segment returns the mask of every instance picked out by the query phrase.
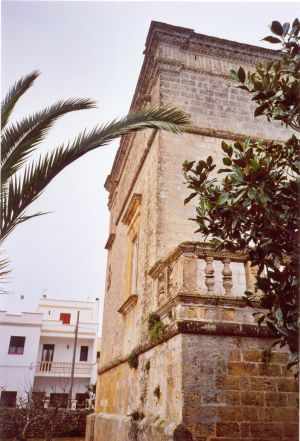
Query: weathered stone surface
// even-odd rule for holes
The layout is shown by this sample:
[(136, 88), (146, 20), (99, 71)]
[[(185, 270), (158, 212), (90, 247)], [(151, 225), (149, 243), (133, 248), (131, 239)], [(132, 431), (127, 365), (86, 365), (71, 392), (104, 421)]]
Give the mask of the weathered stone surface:
[[(182, 167), (183, 160), (197, 160), (211, 155), (218, 167), (222, 165), (221, 139), (232, 141), (248, 137), (282, 140), (286, 138), (287, 130), (278, 124), (270, 125), (262, 118), (253, 119), (253, 106), (244, 91), (236, 89), (228, 72), (242, 64), (250, 70), (257, 61), (277, 57), (274, 51), (197, 34), (191, 30), (152, 22), (146, 44), (145, 58), (132, 103), (132, 111), (144, 107), (166, 105), (179, 106), (190, 114), (193, 125), (180, 136), (151, 130), (123, 137), (112, 170), (105, 185), (109, 193), (110, 223), (102, 346), (96, 401), (96, 417), (89, 417), (87, 441), (235, 441), (292, 441), (297, 439), (296, 410), (297, 383), (285, 368), (288, 354), (283, 350), (274, 349), (270, 355), (265, 350), (272, 341), (272, 334), (266, 326), (258, 327), (253, 319), (252, 310), (241, 298), (244, 290), (253, 283), (253, 275), (247, 265), (247, 256), (213, 255), (195, 232), (195, 224), (187, 219), (194, 216), (193, 204), (183, 205), (189, 192), (183, 182)], [(129, 242), (128, 225), (123, 220), (134, 194), (140, 195), (140, 217), (138, 239), (138, 279), (134, 302), (128, 300), (125, 284)], [(147, 316), (155, 310), (168, 328), (154, 341), (149, 340)], [(138, 355), (138, 369), (129, 369), (128, 357), (133, 348)], [(231, 292), (224, 281), (224, 261), (230, 270), (233, 285)], [(140, 416), (136, 420), (130, 414)]]

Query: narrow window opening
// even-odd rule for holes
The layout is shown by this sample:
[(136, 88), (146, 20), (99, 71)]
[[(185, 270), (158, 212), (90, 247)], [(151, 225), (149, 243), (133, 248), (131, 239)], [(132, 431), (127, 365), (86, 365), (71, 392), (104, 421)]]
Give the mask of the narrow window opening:
[(137, 266), (138, 268), (137, 261), (138, 252), (137, 241), (137, 236), (135, 236), (132, 242), (132, 257), (131, 276), (131, 294), (133, 295), (137, 294)]
[(10, 341), (8, 353), (11, 354), (15, 354), (22, 355), (24, 351), (25, 341), (25, 337), (21, 336), (11, 336)]
[(0, 407), (15, 407), (16, 403), (17, 393), (16, 391), (2, 391), (1, 394), (0, 403)]
[(81, 346), (80, 351), (80, 361), (86, 362), (88, 359), (88, 351), (89, 347), (87, 346)]

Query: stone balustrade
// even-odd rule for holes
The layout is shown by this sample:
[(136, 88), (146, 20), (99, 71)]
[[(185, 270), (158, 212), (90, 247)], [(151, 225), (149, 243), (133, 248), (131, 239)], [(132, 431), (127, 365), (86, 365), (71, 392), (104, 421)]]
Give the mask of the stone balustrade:
[(232, 298), (242, 297), (245, 290), (253, 290), (255, 278), (255, 268), (251, 268), (247, 255), (222, 251), (215, 251), (211, 244), (196, 242), (185, 242), (181, 244), (164, 259), (158, 261), (149, 271), (149, 275), (156, 281), (157, 297), (157, 305), (158, 307), (168, 300), (182, 294)]

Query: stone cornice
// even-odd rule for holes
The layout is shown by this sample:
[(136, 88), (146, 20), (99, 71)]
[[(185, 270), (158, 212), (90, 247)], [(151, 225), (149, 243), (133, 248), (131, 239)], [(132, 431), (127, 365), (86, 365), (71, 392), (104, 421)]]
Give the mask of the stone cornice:
[(285, 141), (277, 139), (275, 140), (270, 138), (253, 136), (243, 133), (232, 132), (232, 131), (215, 128), (202, 127), (196, 126), (191, 126), (184, 129), (184, 132), (198, 135), (221, 139), (224, 140), (224, 139), (232, 141), (245, 140), (249, 138), (255, 141), (259, 141), (263, 140), (265, 142), (270, 142), (275, 141), (280, 143)]
[(109, 250), (111, 248), (116, 236), (115, 233), (111, 233), (109, 236), (107, 241), (105, 245), (105, 249)]
[[(135, 349), (135, 351), (138, 356), (148, 351), (152, 348), (165, 342), (179, 334), (193, 334), (208, 335), (233, 336), (263, 338), (273, 338), (277, 336), (266, 326), (259, 326), (255, 324), (249, 324), (222, 322), (215, 322), (204, 320), (200, 321), (180, 320), (182, 321), (177, 321), (168, 326), (164, 333), (154, 341), (148, 341), (139, 345)], [(116, 358), (110, 362), (100, 367), (98, 371), (100, 375), (128, 361), (130, 354), (128, 354)]]
[(201, 53), (204, 48), (210, 54), (216, 54), (220, 55), (224, 52), (230, 52), (241, 60), (244, 56), (257, 59), (274, 57), (279, 51), (267, 49), (261, 47), (216, 37), (198, 33), (191, 29), (172, 25), (155, 21), (152, 21), (149, 30), (146, 42), (145, 54), (160, 42), (164, 42), (174, 46), (178, 46), (182, 49), (187, 50), (192, 50)]
[[(150, 92), (159, 74), (160, 68), (165, 64), (174, 65), (174, 69), (189, 69), (189, 67), (171, 60), (159, 58), (158, 49), (160, 44), (166, 44), (170, 46), (177, 47), (181, 50), (188, 51), (201, 55), (207, 55), (221, 59), (228, 59), (234, 62), (254, 64), (263, 59), (274, 59), (278, 52), (273, 50), (231, 41), (196, 33), (190, 29), (152, 21), (150, 27), (146, 41), (145, 56), (144, 60), (130, 108), (130, 111), (134, 111), (143, 107), (149, 100)], [(122, 137), (114, 162), (111, 172), (105, 183), (105, 188), (111, 193), (119, 180), (122, 167), (125, 157), (125, 152), (129, 150), (129, 146), (134, 138), (135, 134), (130, 134)]]
[(123, 216), (122, 221), (125, 225), (129, 225), (133, 218), (137, 210), (141, 203), (142, 197), (142, 195), (140, 194), (134, 193)]
[[(244, 298), (240, 297), (221, 295), (211, 295), (195, 293), (191, 293), (179, 292), (171, 298), (167, 299), (161, 306), (154, 311), (160, 316), (164, 316), (175, 307), (180, 304), (189, 305), (202, 305), (221, 306), (239, 308), (245, 308), (250, 307)], [(260, 308), (260, 301), (258, 300), (256, 301), (251, 301), (251, 307)]]
[(126, 316), (131, 309), (136, 305), (138, 298), (138, 296), (136, 295), (130, 295), (126, 300), (118, 310), (118, 311), (121, 315)]

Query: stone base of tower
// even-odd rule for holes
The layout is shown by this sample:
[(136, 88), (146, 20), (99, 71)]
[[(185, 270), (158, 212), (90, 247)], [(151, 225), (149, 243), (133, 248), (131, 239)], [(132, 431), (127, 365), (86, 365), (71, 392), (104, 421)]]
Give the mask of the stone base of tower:
[(86, 435), (86, 441), (152, 441), (193, 441), (189, 431), (181, 425), (173, 422), (169, 422), (156, 418), (145, 417), (139, 421), (134, 421), (131, 417), (122, 415), (98, 413), (94, 413), (88, 417)]
[[(168, 329), (165, 339), (148, 349), (145, 345), (140, 350), (138, 369), (130, 369), (127, 361), (123, 360), (101, 373), (98, 379), (100, 393), (97, 408), (100, 412), (89, 417), (86, 441), (232, 441), (237, 440), (250, 441), (298, 441), (297, 383), (292, 373), (286, 370), (288, 354), (275, 348), (271, 352), (266, 349), (273, 340), (268, 338), (268, 330), (255, 325), (224, 322), (212, 323), (189, 321), (174, 322)], [(138, 411), (141, 419), (135, 421), (131, 415)]]

